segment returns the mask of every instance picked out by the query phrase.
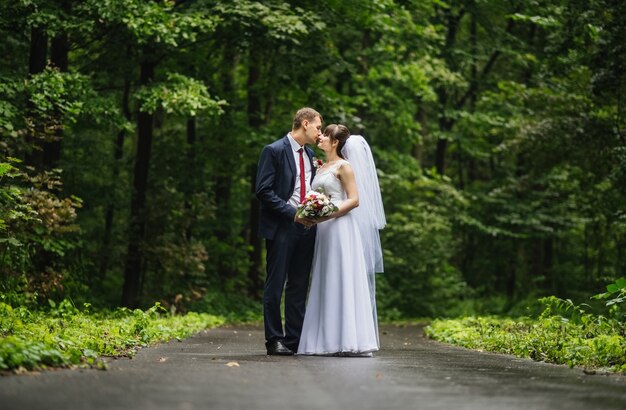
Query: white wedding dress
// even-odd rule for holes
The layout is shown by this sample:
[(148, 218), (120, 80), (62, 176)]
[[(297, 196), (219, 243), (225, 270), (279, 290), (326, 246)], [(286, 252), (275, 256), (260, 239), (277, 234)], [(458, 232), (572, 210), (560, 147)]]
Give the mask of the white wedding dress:
[[(342, 216), (318, 224), (312, 267), (312, 280), (308, 298), (302, 333), (297, 353), (303, 355), (329, 355), (333, 354), (354, 355), (367, 355), (379, 349), (377, 329), (374, 319), (366, 266), (361, 237), (353, 211)], [(346, 194), (336, 174), (340, 166), (348, 161), (341, 160), (326, 169), (318, 171), (312, 185), (313, 190), (321, 188), (337, 207), (346, 199)]]

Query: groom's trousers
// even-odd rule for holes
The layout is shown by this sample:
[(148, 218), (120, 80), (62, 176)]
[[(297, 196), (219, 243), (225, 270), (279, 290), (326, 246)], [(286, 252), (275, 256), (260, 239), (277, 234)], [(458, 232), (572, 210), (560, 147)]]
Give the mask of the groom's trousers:
[[(264, 292), (264, 320), (266, 341), (281, 340), (288, 347), (293, 350), (297, 350), (303, 324), (309, 280), (314, 248), (316, 228), (307, 229), (302, 225), (286, 220), (283, 225), (278, 229), (273, 240), (266, 240), (266, 248), (267, 252), (266, 261), (266, 278)], [(285, 292), (285, 332), (283, 333), (281, 314), (281, 303), (283, 288)]]

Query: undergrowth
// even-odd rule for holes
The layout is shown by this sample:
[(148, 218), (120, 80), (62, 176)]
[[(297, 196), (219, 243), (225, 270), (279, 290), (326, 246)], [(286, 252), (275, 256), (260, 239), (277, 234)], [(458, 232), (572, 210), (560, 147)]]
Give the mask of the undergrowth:
[(434, 321), (425, 330), (425, 334), (433, 339), (470, 348), (505, 353), (547, 362), (594, 368), (605, 368), (613, 371), (626, 373), (626, 330), (625, 323), (626, 279), (621, 279), (607, 286), (607, 292), (593, 296), (593, 300), (604, 300), (603, 309), (596, 313), (590, 304), (575, 305), (570, 299), (562, 299), (552, 296), (540, 300), (545, 309), (538, 317), (506, 318), (492, 316), (468, 317), (457, 319), (439, 319)]
[(50, 301), (50, 309), (34, 311), (23, 307), (13, 307), (8, 304), (0, 302), (0, 370), (11, 371), (29, 370), (82, 364), (102, 368), (106, 367), (100, 357), (125, 355), (132, 356), (137, 348), (144, 347), (157, 342), (186, 337), (200, 330), (224, 324), (224, 318), (207, 314), (189, 313), (183, 316), (174, 316), (166, 312), (158, 303), (146, 311), (122, 308), (112, 311), (91, 312), (88, 303), (79, 310), (70, 300), (64, 300), (58, 304)]

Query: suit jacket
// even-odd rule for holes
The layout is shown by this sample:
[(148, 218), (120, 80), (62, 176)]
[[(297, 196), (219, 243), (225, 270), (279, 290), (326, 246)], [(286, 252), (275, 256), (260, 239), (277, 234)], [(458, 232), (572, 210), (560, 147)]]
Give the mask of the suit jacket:
[[(269, 239), (273, 239), (279, 226), (287, 221), (291, 221), (295, 218), (296, 209), (287, 202), (294, 193), (297, 171), (292, 148), (287, 136), (264, 147), (261, 153), (258, 166), (256, 182), (256, 195), (261, 204), (261, 211), (259, 227), (259, 236)], [(315, 167), (313, 163), (314, 150), (305, 146), (311, 165), (311, 183), (315, 175)]]

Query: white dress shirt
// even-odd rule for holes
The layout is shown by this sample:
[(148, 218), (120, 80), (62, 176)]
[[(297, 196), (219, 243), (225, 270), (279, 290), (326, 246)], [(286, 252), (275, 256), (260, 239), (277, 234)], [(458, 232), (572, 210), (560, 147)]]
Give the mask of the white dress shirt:
[(297, 208), (300, 202), (300, 155), (298, 149), (303, 148), (303, 154), (305, 173), (305, 180), (306, 190), (305, 195), (310, 189), (310, 182), (312, 173), (310, 160), (306, 150), (297, 143), (290, 133), (287, 134), (292, 149), (296, 167), (296, 174), (294, 191), (291, 197), (288, 201), (289, 204)]

